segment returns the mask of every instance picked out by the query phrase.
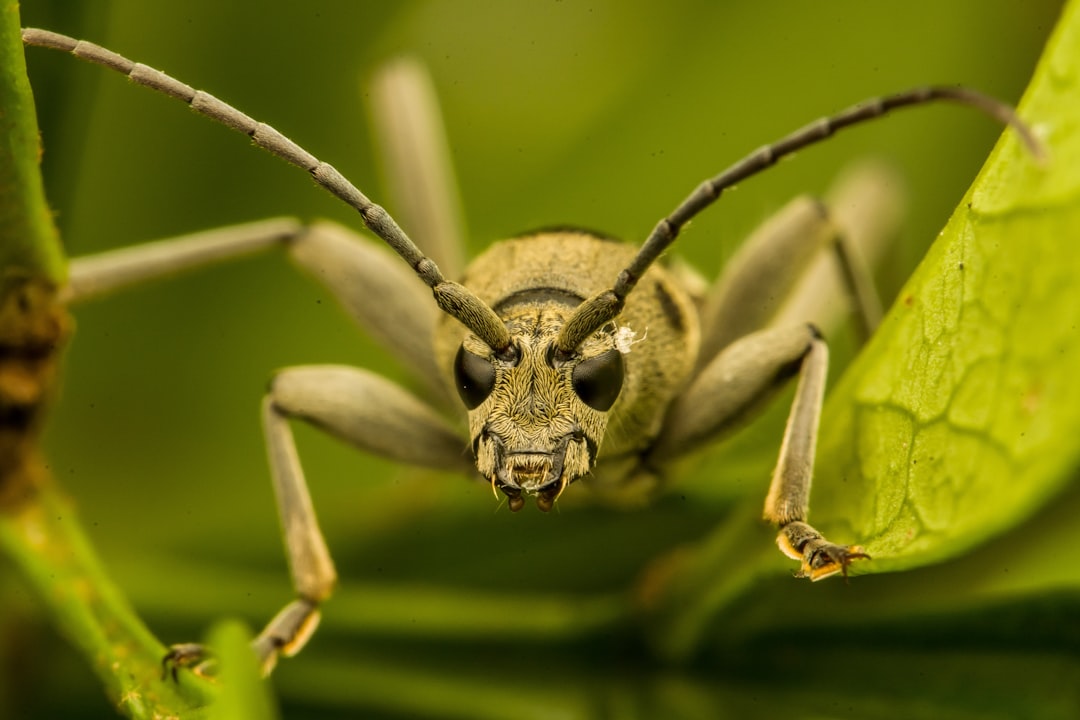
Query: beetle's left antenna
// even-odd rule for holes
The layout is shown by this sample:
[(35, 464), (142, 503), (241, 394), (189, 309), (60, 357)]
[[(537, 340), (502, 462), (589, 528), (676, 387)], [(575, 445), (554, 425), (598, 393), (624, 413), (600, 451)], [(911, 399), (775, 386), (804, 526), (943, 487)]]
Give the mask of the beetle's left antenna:
[(369, 199), (332, 166), (320, 160), (269, 125), (259, 122), (211, 95), (193, 88), (162, 72), (133, 61), (98, 45), (41, 29), (23, 28), (22, 39), (25, 44), (69, 52), (79, 58), (124, 74), (134, 82), (183, 101), (200, 114), (248, 136), (258, 146), (308, 172), (317, 184), (358, 211), (365, 226), (397, 252), (432, 290), (438, 306), (445, 312), (460, 321), (498, 354), (512, 353), (508, 330), (492, 309), (464, 286), (445, 279), (435, 263), (423, 253), (384, 209)]
[(1017, 115), (1012, 107), (984, 94), (962, 87), (930, 86), (869, 100), (804, 126), (776, 142), (762, 147), (737, 162), (716, 176), (701, 183), (673, 212), (658, 223), (628, 267), (621, 272), (613, 287), (594, 296), (579, 306), (563, 327), (556, 342), (558, 350), (565, 354), (574, 352), (582, 342), (620, 312), (627, 296), (651, 265), (674, 241), (685, 224), (718, 199), (724, 190), (770, 167), (783, 157), (831, 137), (838, 130), (880, 117), (894, 109), (937, 101), (951, 101), (972, 107), (1015, 129), (1023, 143), (1038, 161), (1045, 161), (1046, 151), (1033, 132)]

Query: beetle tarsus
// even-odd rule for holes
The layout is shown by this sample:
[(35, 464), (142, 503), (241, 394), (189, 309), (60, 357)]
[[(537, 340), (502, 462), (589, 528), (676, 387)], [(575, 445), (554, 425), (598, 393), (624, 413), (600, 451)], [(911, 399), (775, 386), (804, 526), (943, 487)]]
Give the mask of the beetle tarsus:
[(174, 683), (179, 683), (179, 669), (188, 669), (198, 676), (204, 678), (211, 678), (216, 675), (217, 661), (210, 650), (204, 646), (196, 643), (182, 643), (171, 645), (168, 652), (162, 659), (162, 681), (171, 676)]

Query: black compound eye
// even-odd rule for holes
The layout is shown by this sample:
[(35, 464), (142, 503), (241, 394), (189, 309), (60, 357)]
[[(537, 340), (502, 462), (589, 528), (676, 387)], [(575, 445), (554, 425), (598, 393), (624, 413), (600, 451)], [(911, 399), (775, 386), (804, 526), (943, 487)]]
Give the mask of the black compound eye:
[(572, 384), (575, 391), (583, 402), (598, 411), (606, 411), (612, 406), (620, 393), (624, 375), (624, 365), (622, 355), (617, 349), (611, 349), (603, 354), (584, 360), (575, 367), (572, 374)]
[(459, 349), (454, 362), (455, 385), (460, 396), (467, 409), (474, 409), (484, 402), (493, 390), (495, 383), (495, 367), (488, 359), (481, 357), (470, 352), (462, 345)]

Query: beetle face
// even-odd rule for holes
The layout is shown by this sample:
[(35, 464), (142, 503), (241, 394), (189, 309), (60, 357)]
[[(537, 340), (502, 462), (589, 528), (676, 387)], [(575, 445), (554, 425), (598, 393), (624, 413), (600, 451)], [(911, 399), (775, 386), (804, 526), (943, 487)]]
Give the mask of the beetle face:
[(510, 510), (517, 511), (524, 505), (524, 495), (536, 495), (538, 508), (546, 512), (569, 484), (592, 471), (606, 428), (609, 411), (619, 396), (623, 380), (623, 359), (611, 332), (598, 331), (573, 354), (565, 357), (555, 350), (554, 340), (571, 309), (547, 304), (527, 303), (509, 309), (505, 320), (514, 340), (510, 351), (499, 356), (472, 335), (465, 339), (454, 361), (455, 384), (469, 412), (470, 435), (478, 471), (508, 497)]

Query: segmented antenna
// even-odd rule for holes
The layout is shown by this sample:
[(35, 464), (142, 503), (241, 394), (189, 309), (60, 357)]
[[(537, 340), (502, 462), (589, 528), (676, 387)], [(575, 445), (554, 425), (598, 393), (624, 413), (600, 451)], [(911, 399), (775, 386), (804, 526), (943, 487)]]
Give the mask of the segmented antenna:
[(1046, 156), (1045, 150), (1032, 131), (1017, 115), (1012, 107), (993, 98), (966, 88), (934, 86), (911, 89), (905, 92), (869, 100), (804, 126), (776, 142), (759, 148), (714, 177), (703, 182), (670, 214), (658, 223), (629, 266), (620, 273), (613, 287), (598, 294), (579, 306), (563, 327), (556, 342), (560, 353), (571, 353), (596, 330), (617, 316), (638, 281), (655, 261), (674, 241), (685, 224), (719, 198), (723, 191), (775, 164), (777, 160), (832, 136), (836, 131), (880, 117), (894, 109), (937, 101), (951, 101), (972, 107), (1015, 129), (1021, 140), (1036, 159), (1042, 162)]
[(136, 83), (183, 101), (199, 114), (246, 135), (258, 146), (308, 172), (317, 184), (358, 211), (365, 226), (397, 252), (432, 290), (439, 308), (465, 325), (498, 354), (511, 351), (509, 332), (494, 311), (465, 287), (445, 279), (434, 262), (422, 252), (384, 209), (370, 200), (333, 167), (319, 159), (269, 125), (256, 121), (235, 108), (207, 93), (195, 89), (162, 72), (133, 61), (98, 45), (41, 29), (24, 28), (21, 35), (25, 44), (69, 52), (79, 58), (121, 73)]
[[(502, 357), (513, 352), (508, 331), (494, 311), (464, 286), (446, 280), (430, 257), (426, 257), (382, 207), (372, 202), (340, 173), (267, 124), (259, 122), (213, 96), (193, 88), (157, 70), (132, 61), (101, 46), (45, 30), (28, 28), (21, 30), (24, 44), (66, 51), (82, 59), (122, 73), (136, 83), (178, 99), (202, 115), (249, 136), (256, 145), (308, 172), (317, 184), (358, 211), (365, 226), (397, 252), (432, 290), (439, 308), (461, 322)], [(802, 127), (778, 141), (762, 147), (697, 187), (675, 210), (657, 224), (629, 266), (620, 273), (613, 287), (582, 303), (564, 325), (555, 343), (560, 354), (572, 354), (587, 337), (617, 316), (639, 279), (676, 238), (686, 223), (718, 199), (723, 191), (775, 164), (777, 160), (830, 137), (838, 130), (883, 116), (893, 109), (939, 101), (950, 101), (970, 106), (1015, 129), (1034, 158), (1044, 160), (1047, 152), (1028, 126), (1021, 121), (1011, 106), (967, 88), (934, 86), (919, 88), (867, 101)]]

